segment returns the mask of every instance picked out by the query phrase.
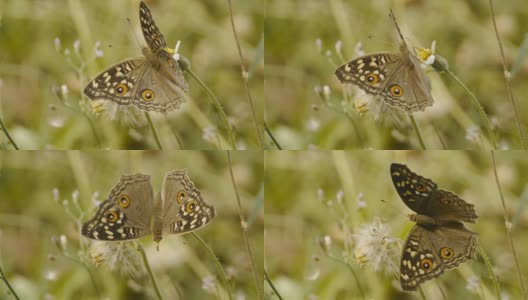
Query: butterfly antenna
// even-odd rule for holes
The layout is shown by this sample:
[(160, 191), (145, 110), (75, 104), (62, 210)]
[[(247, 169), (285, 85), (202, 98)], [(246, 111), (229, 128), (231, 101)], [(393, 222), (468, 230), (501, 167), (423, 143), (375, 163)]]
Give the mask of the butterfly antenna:
[(407, 218), (408, 216), (409, 215), (405, 214), (397, 208), (392, 205), (386, 201), (382, 199), (383, 200), (379, 200), (395, 210), (396, 211), (403, 216)]
[(405, 44), (405, 40), (402, 34), (395, 17), (393, 12), (391, 8), (390, 10), (390, 14), (389, 15), (393, 22), (399, 35), (402, 42), (403, 43)]

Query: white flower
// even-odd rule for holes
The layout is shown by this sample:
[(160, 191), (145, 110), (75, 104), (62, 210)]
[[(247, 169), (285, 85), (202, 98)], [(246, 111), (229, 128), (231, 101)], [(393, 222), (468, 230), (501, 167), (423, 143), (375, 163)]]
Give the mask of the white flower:
[(314, 119), (310, 119), (306, 121), (306, 126), (309, 131), (314, 132), (318, 130), (320, 126), (320, 124), (319, 120)]
[(202, 289), (203, 289), (210, 294), (214, 294), (216, 291), (216, 281), (214, 277), (212, 276), (207, 276), (202, 279)]
[(210, 143), (214, 143), (216, 141), (217, 137), (217, 131), (216, 127), (212, 126), (211, 126), (204, 128), (202, 134), (202, 138), (206, 141)]
[(361, 57), (359, 56), (363, 56), (365, 55), (365, 51), (363, 50), (363, 46), (361, 41), (360, 41), (356, 44), (355, 48), (355, 52), (356, 56)]
[(80, 48), (80, 41), (81, 40), (77, 39), (74, 42), (73, 47), (76, 53), (78, 53)]
[(474, 126), (470, 127), (466, 130), (466, 136), (465, 136), (468, 141), (475, 144), (479, 142), (480, 138), (480, 130), (478, 127)]
[(90, 257), (93, 263), (97, 266), (102, 265), (102, 264), (107, 266), (112, 270), (118, 271), (122, 274), (128, 274), (135, 278), (144, 271), (141, 267), (140, 258), (135, 246), (137, 242), (104, 242), (96, 241), (91, 244), (90, 253)]
[(66, 84), (62, 84), (60, 87), (61, 93), (65, 98), (68, 95), (69, 91), (68, 86)]
[(337, 53), (341, 53), (342, 47), (342, 42), (343, 41), (340, 40), (336, 41), (335, 48)]
[(341, 189), (337, 192), (336, 197), (336, 199), (337, 203), (341, 204), (343, 202), (344, 194), (343, 190)]
[(61, 41), (57, 36), (54, 40), (54, 45), (57, 52), (58, 50), (58, 53), (61, 49)]
[(320, 53), (322, 53), (322, 40), (319, 38), (318, 37), (315, 41), (316, 47), (317, 47), (317, 51)]
[(95, 46), (95, 55), (98, 59), (99, 58), (104, 56), (104, 52), (103, 51), (100, 47), (101, 46), (101, 42), (100, 41), (96, 41)]
[(367, 205), (365, 201), (364, 200), (364, 196), (363, 192), (361, 192), (357, 195), (356, 200), (356, 201), (358, 209), (361, 209), (366, 207)]
[(55, 187), (54, 189), (53, 187), (52, 194), (53, 192), (53, 197), (54, 201), (58, 202), (60, 196), (59, 189)]
[[(394, 258), (397, 258), (399, 254), (399, 240), (390, 237), (392, 227), (382, 222), (381, 218), (375, 217), (373, 223), (363, 224), (357, 232), (353, 236), (355, 244), (354, 253), (354, 257), (357, 263), (361, 266), (369, 265), (376, 271), (381, 270), (383, 267), (394, 266), (395, 264)], [(385, 271), (393, 271), (389, 268), (386, 268)]]
[(471, 292), (477, 294), (479, 293), (480, 280), (479, 277), (475, 276), (472, 276), (467, 279), (466, 289)]

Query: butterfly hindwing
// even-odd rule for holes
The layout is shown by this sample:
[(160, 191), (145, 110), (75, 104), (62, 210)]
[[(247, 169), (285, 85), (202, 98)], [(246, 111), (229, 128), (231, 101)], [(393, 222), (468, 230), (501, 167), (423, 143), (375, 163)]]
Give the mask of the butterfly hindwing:
[(150, 234), (150, 223), (152, 212), (152, 204), (153, 192), (150, 180), (150, 176), (141, 174), (135, 175), (122, 175), (118, 183), (112, 189), (106, 200), (101, 203), (96, 213), (90, 220), (83, 224), (81, 232), (86, 237), (97, 240), (116, 241), (135, 239)]
[(469, 259), (474, 257), (476, 250), (478, 238), (478, 234), (468, 230), (460, 223), (453, 223), (449, 225), (427, 227), (417, 224), (411, 229), (403, 248), (400, 266), (400, 280), (402, 288), (409, 291), (415, 290), (418, 285), (426, 281), (440, 276), (446, 269), (450, 269)]
[(201, 228), (211, 221), (215, 216), (215, 212), (214, 208), (206, 203), (203, 199), (200, 191), (192, 183), (184, 170), (176, 170), (168, 173), (165, 177), (162, 188), (163, 216), (162, 215), (163, 225), (163, 232), (170, 233), (180, 233), (189, 232)]

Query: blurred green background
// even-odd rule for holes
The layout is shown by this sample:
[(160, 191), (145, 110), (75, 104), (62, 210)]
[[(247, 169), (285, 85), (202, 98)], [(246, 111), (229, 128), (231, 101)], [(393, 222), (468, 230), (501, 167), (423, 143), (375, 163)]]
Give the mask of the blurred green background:
[[(204, 200), (215, 207), (217, 215), (211, 223), (196, 232), (209, 246), (218, 258), (235, 293), (254, 300), (257, 295), (241, 230), (237, 203), (228, 167), (226, 151), (180, 151), (171, 153), (155, 151), (106, 151), (102, 152), (56, 151), (22, 152), (4, 151), (0, 156), (0, 265), (21, 299), (154, 299), (153, 289), (148, 277), (133, 277), (125, 271), (121, 276), (118, 270), (111, 270), (105, 262), (96, 268), (90, 261), (88, 246), (90, 241), (80, 235), (80, 225), (94, 215), (96, 210), (93, 199), (103, 201), (122, 174), (142, 173), (150, 175), (154, 190), (159, 191), (165, 173), (175, 169), (186, 169), (191, 180), (202, 193)], [(193, 236), (188, 235), (164, 235), (157, 251), (151, 235), (140, 239), (165, 299), (221, 299), (216, 288), (225, 290), (211, 256)], [(231, 153), (233, 170), (242, 205), (243, 215), (248, 219), (248, 236), (256, 262), (259, 279), (262, 283), (263, 249), (263, 152), (240, 151)], [(63, 235), (67, 240), (64, 250), (56, 245), (54, 238)], [(4, 282), (0, 282), (0, 299), (9, 299)], [(99, 291), (98, 295), (87, 271), (92, 271), (95, 284)], [(78, 206), (72, 199), (78, 198)], [(119, 269), (128, 269), (123, 265)]]
[[(357, 57), (356, 48), (360, 42), (366, 54), (383, 51), (398, 51), (399, 47), (394, 26), (388, 15), (392, 7), (408, 46), (431, 48), (432, 41), (436, 39), (436, 53), (448, 60), (451, 69), (477, 97), (490, 119), (500, 148), (520, 149), (521, 145), (514, 118), (514, 112), (508, 97), (497, 39), (493, 27), (488, 1), (438, 1), (402, 0), (398, 1), (318, 0), (267, 0), (265, 29), (266, 49), (266, 121), (283, 149), (351, 149), (405, 149), (420, 148), (414, 130), (405, 116), (398, 124), (392, 116), (382, 115), (380, 121), (376, 121), (371, 114), (360, 116), (355, 110), (353, 102), (356, 92), (348, 93), (348, 99), (344, 94), (345, 89), (334, 76), (335, 69), (340, 65)], [(465, 92), (447, 75), (431, 71), (426, 72), (432, 83), (432, 93), (436, 104), (415, 115), (428, 149), (471, 149), (488, 148), (487, 137), (481, 118)], [(527, 131), (528, 103), (522, 99), (528, 92), (525, 78), (528, 74), (528, 61), (525, 57), (528, 50), (528, 10), (525, 0), (494, 1), (496, 19), (508, 66), (517, 69), (512, 76), (512, 87), (524, 131)], [(336, 55), (336, 41), (342, 41), (342, 55)], [(313, 89), (321, 89), (327, 85), (329, 94), (316, 93)], [(521, 52), (525, 60), (516, 61)], [(525, 44), (524, 53), (520, 50), (524, 40)], [(325, 97), (331, 106), (322, 101)], [(320, 48), (315, 44), (319, 38)]]
[[(405, 215), (413, 212), (401, 200), (392, 183), (389, 167), (392, 162), (404, 163), (416, 173), (437, 182), (439, 188), (452, 191), (474, 206), (479, 217), (476, 224), (466, 223), (466, 227), (480, 234), (479, 241), (498, 277), (503, 299), (522, 299), (520, 285), (505, 227), (503, 210), (493, 171), (490, 152), (467, 151), (274, 151), (266, 153), (265, 196), (265, 223), (266, 270), (284, 299), (422, 299), (418, 293), (405, 293), (401, 291), (398, 274), (401, 245), (414, 223)], [(528, 258), (524, 253), (528, 243), (528, 215), (526, 210), (528, 197), (528, 157), (521, 151), (495, 152), (498, 174), (513, 230), (513, 238), (525, 282)], [(481, 256), (477, 252), (476, 259), (467, 261), (455, 269), (446, 271), (441, 277), (422, 284), (427, 299), (497, 299), (493, 283)], [(374, 253), (362, 268), (358, 264), (356, 249), (360, 240), (368, 238), (364, 228), (373, 228), (378, 218), (389, 230), (376, 233), (378, 238), (369, 250)], [(378, 271), (373, 270), (373, 256), (377, 259), (388, 258), (392, 264), (384, 262)], [(401, 240), (392, 252), (382, 252), (390, 240)], [(325, 236), (332, 240), (327, 250), (318, 240)], [(359, 284), (355, 281), (353, 273), (357, 276)], [(365, 292), (362, 298), (360, 288)]]
[[(141, 45), (145, 45), (138, 19), (139, 1), (122, 0), (108, 1), (51, 0), (0, 0), (0, 116), (21, 149), (142, 149), (155, 148), (154, 139), (141, 113), (135, 122), (124, 116), (113, 121), (107, 114), (96, 116), (90, 108), (90, 100), (81, 95), (84, 86), (100, 72), (123, 59), (141, 56)], [(182, 41), (179, 53), (190, 61), (192, 70), (212, 91), (220, 101), (235, 131), (237, 148), (259, 148), (240, 68), (240, 62), (225, 0), (187, 1), (169, 1), (154, 0), (146, 2), (169, 47), (174, 47), (178, 39)], [(177, 111), (167, 114), (151, 113), (160, 135), (161, 142), (167, 149), (220, 149), (217, 134), (227, 138), (220, 116), (205, 92), (190, 75), (184, 74), (190, 86), (190, 95), (193, 99)], [(233, 0), (234, 18), (246, 64), (250, 66), (250, 84), (257, 117), (261, 125), (263, 114), (263, 46), (262, 42), (264, 3), (259, 0), (242, 1)], [(95, 45), (98, 40), (104, 56), (95, 58)], [(0, 141), (4, 148), (13, 149), (2, 134)], [(73, 46), (76, 40), (80, 42), (77, 52)], [(61, 86), (67, 87), (68, 92), (64, 94)], [(60, 48), (55, 43), (56, 37), (60, 42)]]

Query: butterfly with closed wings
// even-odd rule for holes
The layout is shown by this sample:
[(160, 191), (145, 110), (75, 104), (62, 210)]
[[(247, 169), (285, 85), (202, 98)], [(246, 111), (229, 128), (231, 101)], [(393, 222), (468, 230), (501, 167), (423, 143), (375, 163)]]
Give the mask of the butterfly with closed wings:
[(474, 257), (478, 243), (478, 234), (467, 229), (462, 222), (475, 223), (478, 217), (475, 212), (474, 205), (468, 203), (452, 192), (438, 188), (432, 180), (428, 179), (414, 173), (406, 165), (391, 163), (390, 172), (394, 186), (403, 201), (415, 214), (410, 215), (410, 219), (416, 223), (410, 231), (403, 247), (400, 265), (400, 279), (401, 287), (407, 291), (415, 290), (420, 284), (430, 279), (438, 277), (443, 274), (445, 270), (457, 267), (462, 262)]
[(143, 111), (169, 112), (178, 108), (186, 99), (189, 89), (178, 63), (172, 56), (174, 51), (168, 48), (165, 40), (155, 23), (147, 6), (141, 0), (139, 8), (139, 17), (143, 34), (148, 46), (142, 48), (143, 57), (127, 59), (112, 66), (95, 77), (84, 89), (84, 94), (92, 100), (108, 100), (121, 105), (132, 105)]
[(414, 55), (408, 47), (405, 41), (394, 16), (391, 9), (390, 16), (398, 33), (400, 41), (399, 53), (389, 52), (380, 52), (367, 55), (357, 58), (337, 68), (335, 74), (341, 83), (350, 83), (355, 85), (368, 94), (378, 97), (385, 103), (409, 113), (425, 110), (426, 107), (430, 106), (434, 103), (431, 93), (431, 86), (429, 80), (421, 66), (419, 58)]
[(154, 194), (150, 180), (150, 176), (142, 174), (128, 175), (123, 175), (117, 184), (113, 187), (106, 200), (100, 204), (96, 214), (82, 226), (81, 234), (93, 240), (116, 241), (123, 241), (135, 239), (151, 234), (158, 244), (162, 238), (162, 233), (177, 234), (189, 232), (201, 228), (210, 222), (215, 216), (215, 209), (203, 200), (200, 192), (191, 181), (184, 170), (178, 170), (167, 173), (164, 179), (161, 193)]

